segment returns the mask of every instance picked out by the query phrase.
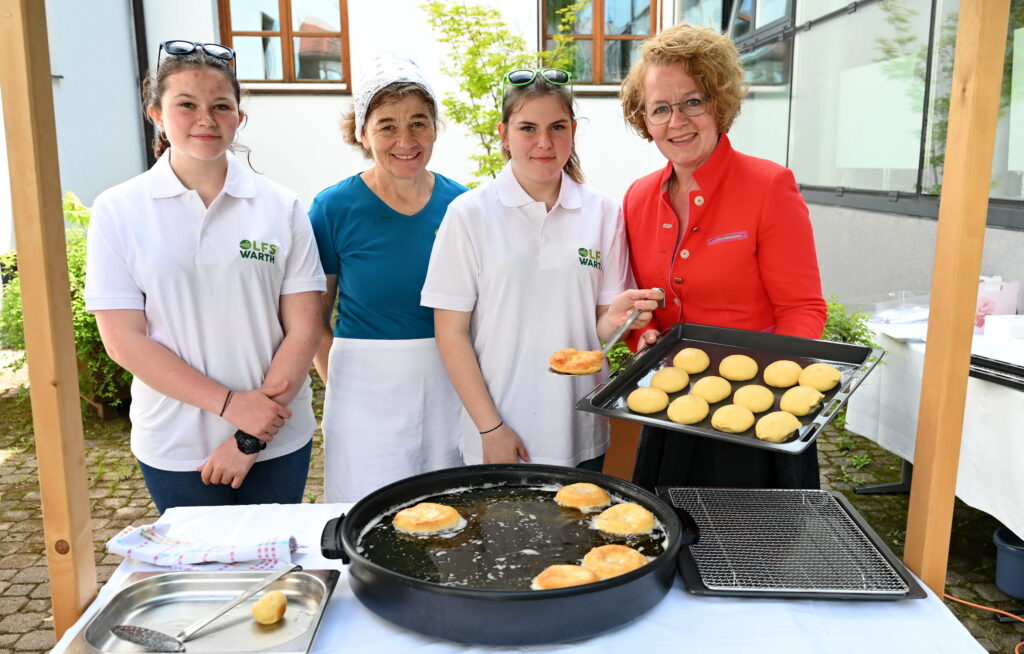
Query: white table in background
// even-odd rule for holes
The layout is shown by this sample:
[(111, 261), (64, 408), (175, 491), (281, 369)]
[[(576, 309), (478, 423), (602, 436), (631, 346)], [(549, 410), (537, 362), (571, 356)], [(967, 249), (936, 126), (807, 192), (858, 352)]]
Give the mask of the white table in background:
[[(890, 601), (837, 601), (781, 600), (701, 597), (685, 592), (679, 579), (664, 600), (638, 620), (610, 633), (568, 644), (526, 648), (532, 652), (572, 652), (576, 654), (594, 654), (606, 652), (683, 652), (706, 653), (747, 652), (791, 654), (943, 652), (958, 654), (985, 651), (936, 596), (929, 592), (926, 599)], [(380, 618), (362, 606), (350, 588), (347, 571), (340, 561), (323, 559), (318, 548), (323, 524), (348, 508), (338, 504), (304, 504), (169, 509), (159, 521), (170, 524), (169, 537), (205, 542), (215, 535), (227, 542), (251, 542), (292, 533), (305, 548), (294, 559), (307, 569), (340, 569), (342, 574), (330, 600), (312, 650), (315, 654), (335, 654), (341, 652), (382, 654), (415, 652), (450, 653), (491, 653), (513, 649), (463, 645), (416, 634)], [(130, 573), (159, 569), (127, 560), (123, 561), (80, 620), (68, 630), (52, 652), (62, 653), (78, 631), (115, 595)]]
[[(1024, 534), (1024, 427), (1024, 392), (988, 381), (971, 377), (968, 381), (956, 493), (964, 502), (995, 517), (1017, 534)], [(909, 462), (913, 462), (925, 350), (926, 344), (920, 340), (906, 340), (888, 335), (886, 326), (873, 325), (876, 342), (886, 351), (882, 363), (875, 368), (849, 400), (847, 408), (847, 428), (870, 439)], [(1024, 341), (1018, 340), (1007, 343), (995, 343), (978, 334), (973, 341), (972, 354), (1024, 365)]]

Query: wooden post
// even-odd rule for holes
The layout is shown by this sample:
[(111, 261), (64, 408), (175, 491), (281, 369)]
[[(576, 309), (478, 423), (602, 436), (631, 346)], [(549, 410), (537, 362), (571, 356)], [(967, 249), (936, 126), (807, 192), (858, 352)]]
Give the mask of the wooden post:
[(909, 567), (939, 596), (944, 592), (969, 366), (971, 344), (988, 203), (990, 177), (1008, 23), (1009, 0), (969, 0), (960, 5), (939, 218), (914, 465), (904, 557)]
[(0, 0), (0, 87), (2, 91), (13, 209), (23, 303), (25, 336), (48, 568), (57, 639), (74, 623), (97, 592), (75, 346), (73, 336), (64, 230), (44, 2), (36, 0)]

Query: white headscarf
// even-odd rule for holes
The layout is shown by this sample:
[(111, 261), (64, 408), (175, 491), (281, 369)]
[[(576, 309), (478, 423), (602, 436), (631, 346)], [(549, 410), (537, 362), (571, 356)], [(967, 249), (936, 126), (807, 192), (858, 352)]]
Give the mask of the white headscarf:
[(391, 55), (382, 55), (373, 58), (366, 64), (354, 89), (355, 133), (358, 139), (362, 133), (371, 100), (379, 91), (389, 85), (400, 82), (412, 83), (419, 86), (434, 100), (434, 93), (416, 63), (408, 58)]

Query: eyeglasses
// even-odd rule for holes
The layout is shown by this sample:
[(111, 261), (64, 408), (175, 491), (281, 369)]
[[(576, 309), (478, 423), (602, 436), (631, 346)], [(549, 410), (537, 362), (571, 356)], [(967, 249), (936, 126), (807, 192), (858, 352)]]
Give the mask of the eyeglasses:
[(693, 97), (678, 103), (670, 103), (662, 102), (656, 103), (647, 108), (644, 112), (645, 117), (649, 125), (661, 125), (670, 121), (674, 107), (678, 107), (679, 111), (683, 114), (690, 117), (700, 116), (706, 112), (709, 104), (709, 98), (705, 97)]
[(209, 55), (222, 60), (234, 62), (236, 56), (235, 51), (228, 47), (220, 44), (192, 42), (185, 40), (172, 40), (160, 43), (160, 53), (165, 52), (169, 55), (180, 56), (189, 54), (199, 49)]

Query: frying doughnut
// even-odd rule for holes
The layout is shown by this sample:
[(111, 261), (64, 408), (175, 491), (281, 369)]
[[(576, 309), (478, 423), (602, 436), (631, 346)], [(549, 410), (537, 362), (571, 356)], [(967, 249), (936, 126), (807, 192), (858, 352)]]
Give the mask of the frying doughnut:
[(793, 361), (789, 360), (778, 360), (768, 365), (763, 372), (763, 376), (765, 383), (772, 387), (781, 388), (788, 388), (797, 384), (799, 376), (803, 369), (800, 365)]
[(777, 411), (764, 415), (757, 423), (755, 429), (756, 436), (761, 440), (776, 443), (780, 443), (786, 440), (797, 430), (802, 426), (799, 419), (787, 411)]
[(433, 534), (454, 529), (459, 526), (462, 521), (460, 514), (452, 507), (441, 504), (422, 502), (413, 506), (403, 509), (396, 514), (393, 520), (393, 526), (400, 532), (419, 535)]
[(558, 490), (554, 498), (556, 503), (562, 506), (579, 509), (585, 511), (594, 510), (608, 506), (611, 502), (611, 498), (606, 491), (594, 484), (582, 482), (564, 486)]
[(687, 425), (697, 423), (705, 419), (709, 411), (709, 406), (706, 400), (699, 396), (690, 394), (679, 397), (672, 401), (668, 407), (667, 412), (668, 419), (673, 422)]
[(709, 375), (698, 380), (693, 386), (691, 390), (691, 394), (701, 397), (711, 405), (722, 400), (729, 396), (732, 391), (732, 387), (730, 383), (721, 377)]
[(704, 371), (710, 364), (710, 360), (707, 354), (703, 350), (696, 348), (685, 348), (676, 354), (673, 359), (673, 366), (681, 369), (690, 374), (697, 374)]
[(669, 400), (668, 395), (663, 391), (659, 389), (647, 387), (642, 387), (634, 390), (627, 397), (627, 405), (630, 410), (637, 413), (648, 414), (660, 412), (668, 406)]
[(821, 402), (824, 396), (821, 392), (816, 389), (809, 386), (800, 385), (790, 389), (785, 392), (780, 400), (779, 408), (796, 416), (803, 416), (812, 412)]
[(719, 408), (712, 416), (711, 422), (714, 429), (727, 433), (741, 433), (753, 426), (755, 421), (753, 413), (748, 407), (737, 404), (731, 404)]
[(733, 403), (744, 406), (756, 413), (760, 413), (766, 411), (771, 408), (774, 403), (774, 394), (767, 388), (757, 384), (750, 384), (742, 387), (735, 392), (733, 396)]
[(841, 379), (841, 375), (840, 371), (830, 364), (824, 363), (815, 363), (806, 367), (799, 375), (799, 384), (805, 386), (809, 386), (823, 392), (829, 391), (837, 385)]
[(549, 359), (549, 366), (557, 372), (578, 375), (594, 374), (601, 370), (604, 360), (604, 356), (601, 350), (582, 351), (571, 348), (566, 348), (555, 352)]
[(734, 381), (746, 381), (752, 379), (757, 375), (758, 367), (756, 362), (751, 357), (740, 354), (726, 356), (719, 364), (719, 373), (723, 378)]
[(635, 549), (624, 545), (614, 544), (593, 547), (584, 557), (582, 561), (582, 566), (595, 572), (601, 580), (621, 575), (646, 565), (648, 561), (646, 557)]
[(637, 503), (619, 503), (605, 510), (595, 518), (594, 524), (598, 529), (609, 534), (626, 536), (631, 535), (646, 534), (653, 530), (655, 523), (655, 516), (648, 510)]
[(664, 391), (667, 393), (675, 393), (687, 387), (689, 383), (689, 375), (681, 369), (673, 366), (662, 369), (655, 373), (651, 379), (650, 386)]
[(536, 590), (555, 589), (581, 585), (599, 581), (600, 577), (593, 571), (578, 565), (557, 564), (549, 566), (533, 579), (531, 589)]

